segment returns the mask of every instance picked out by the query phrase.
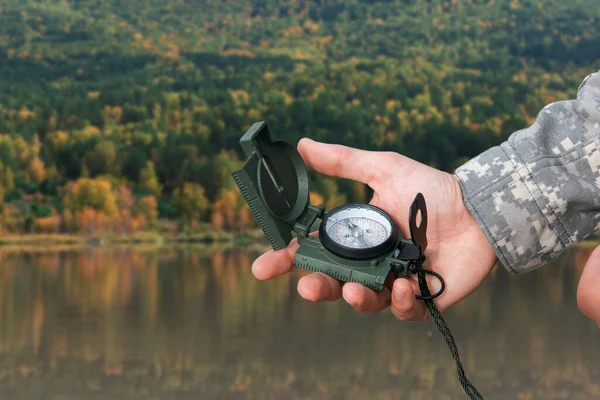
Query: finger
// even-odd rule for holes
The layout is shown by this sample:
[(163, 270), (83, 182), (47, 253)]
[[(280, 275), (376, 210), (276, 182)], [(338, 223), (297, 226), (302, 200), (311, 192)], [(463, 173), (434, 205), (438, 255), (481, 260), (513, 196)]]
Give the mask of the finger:
[(600, 246), (597, 246), (588, 259), (585, 266), (580, 279), (577, 291), (577, 300), (578, 306), (583, 313), (600, 325), (600, 293), (598, 290), (600, 283)]
[(299, 246), (296, 240), (294, 240), (284, 249), (275, 251), (271, 250), (263, 254), (256, 259), (251, 267), (253, 275), (260, 280), (265, 280), (272, 279), (290, 272), (293, 267), (293, 261), (294, 255)]
[(380, 175), (386, 171), (382, 168), (381, 153), (371, 152), (340, 145), (327, 144), (318, 142), (305, 138), (300, 141), (298, 145), (298, 149), (304, 161), (308, 167), (318, 172), (328, 175), (358, 181), (367, 184), (373, 184), (375, 180), (385, 179)]
[(415, 294), (415, 289), (410, 281), (404, 278), (399, 278), (394, 282), (391, 303), (391, 310), (397, 319), (404, 321), (424, 321), (428, 316), (428, 312), (423, 302), (416, 299)]
[(353, 308), (362, 313), (370, 314), (379, 312), (389, 306), (390, 302), (390, 290), (385, 286), (382, 292), (377, 292), (367, 288), (357, 283), (348, 283), (343, 286), (343, 297)]
[(315, 273), (302, 277), (298, 282), (297, 291), (303, 298), (314, 302), (333, 301), (337, 300), (341, 297), (342, 291), (342, 283), (327, 275), (322, 273)]

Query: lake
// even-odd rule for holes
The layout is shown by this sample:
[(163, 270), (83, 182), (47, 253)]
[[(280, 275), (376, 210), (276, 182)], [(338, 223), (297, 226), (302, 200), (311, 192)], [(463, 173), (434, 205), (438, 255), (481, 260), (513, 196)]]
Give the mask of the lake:
[[(409, 323), (396, 321), (388, 310), (376, 315), (360, 315), (344, 302), (312, 304), (300, 298), (295, 288), (302, 271), (265, 283), (254, 280), (249, 267), (259, 251), (241, 248), (175, 247), (135, 247), (96, 248), (0, 249), (0, 399), (113, 399), (466, 399), (458, 382), (453, 360), (433, 322)], [(487, 399), (581, 399), (600, 398), (600, 329), (578, 311), (575, 294), (581, 269), (594, 247), (582, 246), (567, 251), (552, 265), (523, 276), (512, 275), (498, 267), (476, 293), (445, 313), (456, 340), (468, 376)]]

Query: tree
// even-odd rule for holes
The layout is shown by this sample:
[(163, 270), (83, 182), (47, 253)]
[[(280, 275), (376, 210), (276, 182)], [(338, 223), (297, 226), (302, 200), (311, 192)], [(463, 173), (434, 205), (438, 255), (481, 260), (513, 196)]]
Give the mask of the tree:
[(98, 175), (110, 173), (112, 171), (116, 170), (115, 162), (117, 157), (116, 147), (114, 143), (110, 141), (102, 141), (95, 146), (93, 150), (87, 153), (84, 158), (84, 164), (87, 168), (92, 178)]
[(128, 153), (122, 168), (123, 175), (130, 180), (137, 183), (140, 177), (140, 172), (146, 167), (147, 163), (147, 159), (145, 154), (139, 149), (134, 147), (129, 149)]
[[(98, 211), (109, 216), (115, 215), (118, 211), (117, 201), (112, 189), (109, 181), (98, 179), (82, 178), (69, 184), (66, 189), (66, 194), (63, 203), (65, 207), (73, 212), (82, 211), (89, 209)], [(87, 216), (90, 211), (86, 211)]]
[(30, 177), (35, 183), (40, 184), (45, 180), (46, 174), (43, 161), (41, 161), (39, 157), (35, 157), (30, 162), (28, 171)]
[(206, 198), (204, 189), (201, 185), (193, 183), (185, 183), (183, 186), (175, 190), (173, 198), (173, 204), (183, 218), (187, 221), (193, 221), (203, 216), (209, 205), (208, 199)]
[(244, 163), (237, 158), (234, 153), (221, 150), (219, 154), (215, 157), (214, 164), (214, 171), (216, 175), (217, 179), (217, 183), (218, 187), (223, 188), (232, 188), (234, 184), (231, 174), (233, 171), (237, 170), (242, 167)]
[(162, 187), (159, 182), (155, 170), (153, 161), (148, 161), (145, 168), (140, 171), (139, 182), (140, 188), (151, 194), (159, 197), (162, 191)]
[(0, 187), (1, 185), (6, 193), (11, 193), (15, 189), (14, 174), (12, 170), (9, 166), (2, 163), (2, 160), (0, 160)]
[(157, 206), (157, 201), (155, 197), (151, 195), (143, 197), (139, 199), (136, 205), (136, 210), (139, 215), (143, 215), (147, 220), (151, 222), (155, 221), (158, 215)]

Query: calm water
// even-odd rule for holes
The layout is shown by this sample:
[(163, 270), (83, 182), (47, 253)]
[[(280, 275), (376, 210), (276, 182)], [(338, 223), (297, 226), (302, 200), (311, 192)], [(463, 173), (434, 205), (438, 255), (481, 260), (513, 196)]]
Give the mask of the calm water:
[[(433, 323), (400, 323), (389, 312), (368, 316), (359, 314), (344, 303), (311, 304), (298, 297), (295, 286), (299, 273), (270, 282), (255, 281), (248, 270), (256, 253), (245, 249), (211, 250), (200, 248), (126, 248), (28, 251), (0, 249), (0, 399), (357, 399), (464, 399), (456, 378), (452, 359)], [(600, 329), (578, 312), (575, 299), (578, 276), (592, 248), (579, 248), (564, 254), (556, 264), (525, 276), (513, 276), (498, 268), (477, 293), (446, 313), (469, 376), (486, 398), (494, 399), (600, 399)]]

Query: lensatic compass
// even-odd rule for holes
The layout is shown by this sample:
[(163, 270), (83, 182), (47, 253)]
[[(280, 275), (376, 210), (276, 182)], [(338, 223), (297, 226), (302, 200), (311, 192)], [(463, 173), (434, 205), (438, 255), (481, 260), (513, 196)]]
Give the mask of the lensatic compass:
[[(307, 170), (302, 158), (294, 146), (282, 140), (273, 140), (265, 122), (256, 122), (241, 138), (240, 143), (247, 157), (244, 167), (231, 173), (264, 234), (274, 250), (284, 249), (295, 236), (300, 245), (294, 256), (294, 266), (311, 271), (324, 273), (342, 282), (356, 282), (376, 291), (383, 291), (388, 275), (417, 274), (421, 295), (415, 296), (423, 301), (450, 349), (456, 364), (460, 382), (464, 390), (471, 399), (483, 398), (466, 377), (451, 333), (433, 299), (441, 295), (445, 288), (444, 279), (435, 272), (423, 268), (426, 246), (427, 214), (425, 198), (418, 192), (409, 210), (409, 225), (410, 239), (405, 239), (391, 217), (385, 211), (370, 204), (345, 204), (327, 212), (322, 205), (311, 205), (309, 200), (309, 184)], [(435, 295), (430, 293), (425, 274), (430, 274), (438, 278), (442, 287)], [(318, 231), (317, 238), (309, 234)]]
[[(244, 167), (232, 174), (235, 181), (263, 232), (274, 250), (284, 249), (295, 236), (300, 244), (294, 258), (294, 265), (299, 268), (324, 273), (344, 282), (356, 282), (377, 291), (383, 290), (386, 279), (391, 272), (395, 275), (406, 275), (415, 264), (423, 262), (426, 245), (427, 212), (424, 197), (419, 193), (412, 204), (409, 214), (410, 239), (404, 239), (390, 216), (383, 210), (368, 204), (346, 204), (327, 212), (322, 205), (311, 205), (309, 200), (309, 185), (306, 166), (296, 148), (288, 142), (272, 139), (266, 122), (257, 122), (241, 138), (240, 143), (248, 158)], [(309, 235), (318, 229), (318, 238)], [(443, 290), (443, 283), (441, 291), (430, 297), (437, 297)]]

